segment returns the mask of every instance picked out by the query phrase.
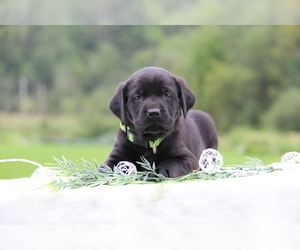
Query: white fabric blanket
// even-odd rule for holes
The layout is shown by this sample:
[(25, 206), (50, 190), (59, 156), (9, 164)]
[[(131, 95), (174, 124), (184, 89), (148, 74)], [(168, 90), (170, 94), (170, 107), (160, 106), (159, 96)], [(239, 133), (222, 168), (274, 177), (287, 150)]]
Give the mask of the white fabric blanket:
[(0, 180), (0, 249), (206, 249), (243, 249), (261, 249), (300, 250), (300, 171), (297, 172), (280, 172), (248, 177), (210, 181), (199, 181), (183, 183), (153, 184), (118, 186), (101, 186), (93, 188), (82, 188), (51, 193), (49, 189), (35, 189), (48, 180), (36, 179), (28, 179)]

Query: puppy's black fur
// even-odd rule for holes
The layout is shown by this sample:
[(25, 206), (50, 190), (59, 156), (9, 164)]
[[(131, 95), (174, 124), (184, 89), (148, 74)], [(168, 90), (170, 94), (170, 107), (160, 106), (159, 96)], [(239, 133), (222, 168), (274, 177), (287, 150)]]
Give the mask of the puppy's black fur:
[[(216, 149), (218, 144), (217, 135), (213, 120), (207, 113), (197, 110), (189, 110), (193, 105), (195, 101), (195, 95), (187, 86), (183, 78), (175, 76), (166, 70), (161, 68), (153, 67), (146, 67), (133, 74), (127, 81), (120, 84), (116, 93), (111, 100), (110, 107), (112, 111), (121, 121), (124, 126), (123, 130), (119, 130), (114, 147), (105, 163), (112, 168), (120, 161), (128, 161), (134, 163), (141, 161), (141, 156), (144, 156), (151, 164), (155, 162), (157, 172), (167, 177), (176, 177), (188, 174), (199, 167), (198, 161), (203, 150), (207, 148), (212, 148)], [(160, 138), (163, 139), (157, 148), (152, 148), (147, 146), (149, 141), (152, 142)], [(128, 132), (135, 138), (133, 142), (128, 139)], [(144, 169), (137, 169), (141, 171)]]

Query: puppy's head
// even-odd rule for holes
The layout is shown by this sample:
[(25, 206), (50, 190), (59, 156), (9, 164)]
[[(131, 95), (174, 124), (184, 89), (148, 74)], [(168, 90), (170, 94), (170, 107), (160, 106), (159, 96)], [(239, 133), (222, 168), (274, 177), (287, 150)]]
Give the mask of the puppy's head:
[(110, 107), (112, 111), (121, 121), (125, 125), (131, 127), (138, 136), (145, 140), (155, 140), (167, 134), (174, 129), (177, 121), (181, 114), (185, 117), (188, 111), (193, 105), (195, 101), (195, 95), (187, 86), (185, 82), (182, 78), (175, 76), (166, 70), (161, 68), (151, 67), (146, 67), (133, 74), (127, 81), (120, 84), (116, 93), (111, 100)]

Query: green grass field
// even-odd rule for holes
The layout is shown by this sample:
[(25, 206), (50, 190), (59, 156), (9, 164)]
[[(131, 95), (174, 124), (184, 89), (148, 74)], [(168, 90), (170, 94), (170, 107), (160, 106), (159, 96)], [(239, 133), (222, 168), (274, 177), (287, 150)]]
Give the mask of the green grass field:
[[(8, 145), (4, 145), (0, 146), (0, 159), (10, 159), (15, 158), (31, 160), (43, 165), (46, 163), (55, 163), (53, 157), (60, 159), (64, 156), (64, 157), (73, 161), (79, 160), (82, 158), (90, 162), (94, 162), (94, 158), (99, 164), (104, 161), (111, 149), (111, 146), (88, 145), (67, 145), (45, 144), (41, 144), (39, 145), (18, 146)], [(20, 178), (25, 177), (30, 177), (31, 173), (38, 167), (29, 163), (17, 162), (9, 162), (5, 163), (0, 163), (0, 179)]]
[[(45, 121), (33, 117), (25, 122), (16, 115), (4, 114), (0, 115), (0, 160), (5, 159), (19, 158), (34, 161), (43, 165), (46, 163), (55, 163), (53, 157), (60, 158), (64, 157), (74, 162), (82, 158), (90, 162), (96, 161), (100, 164), (106, 159), (113, 145), (88, 144), (88, 141), (83, 142), (86, 144), (68, 143), (62, 144), (48, 143), (44, 143), (41, 138), (46, 135), (54, 135), (58, 138), (63, 138), (67, 141), (72, 138), (76, 138), (72, 127), (76, 123), (73, 117), (55, 117), (48, 119), (46, 129), (44, 126)], [(219, 151), (223, 156), (225, 165), (237, 165), (246, 163), (246, 156), (259, 158), (266, 164), (270, 164), (274, 162), (279, 162), (282, 155), (287, 152), (294, 151), (300, 151), (300, 132), (281, 132), (267, 129), (263, 130), (257, 130), (245, 127), (240, 127), (219, 136)], [(37, 167), (28, 163), (16, 162), (7, 162), (5, 163), (0, 163), (0, 179), (29, 177)], [(115, 135), (113, 132), (111, 140), (112, 142)]]
[[(50, 144), (40, 144), (38, 145), (29, 145), (25, 146), (17, 145), (4, 145), (0, 146), (0, 159), (11, 159), (15, 158), (31, 160), (43, 165), (46, 163), (55, 163), (53, 156), (61, 160), (62, 156), (75, 162), (82, 158), (92, 163), (95, 159), (98, 163), (102, 163), (106, 158), (111, 150), (112, 146), (94, 145), (74, 145), (68, 144), (64, 145)], [(280, 160), (281, 154), (245, 154), (242, 152), (221, 146), (219, 150), (223, 156), (225, 165), (236, 165), (245, 163), (245, 156), (256, 157), (262, 160), (264, 163), (269, 164)], [(8, 162), (4, 163), (0, 163), (0, 179), (20, 178), (29, 177), (37, 167), (28, 163), (18, 162)]]

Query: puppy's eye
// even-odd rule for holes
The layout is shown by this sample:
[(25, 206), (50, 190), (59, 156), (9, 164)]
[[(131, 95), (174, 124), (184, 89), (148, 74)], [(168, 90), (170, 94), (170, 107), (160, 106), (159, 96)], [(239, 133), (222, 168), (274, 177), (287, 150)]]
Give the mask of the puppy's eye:
[(173, 96), (169, 93), (166, 93), (163, 95), (165, 99), (171, 98)]
[(140, 95), (136, 95), (133, 97), (134, 98), (132, 99), (136, 101), (141, 99), (141, 96)]

